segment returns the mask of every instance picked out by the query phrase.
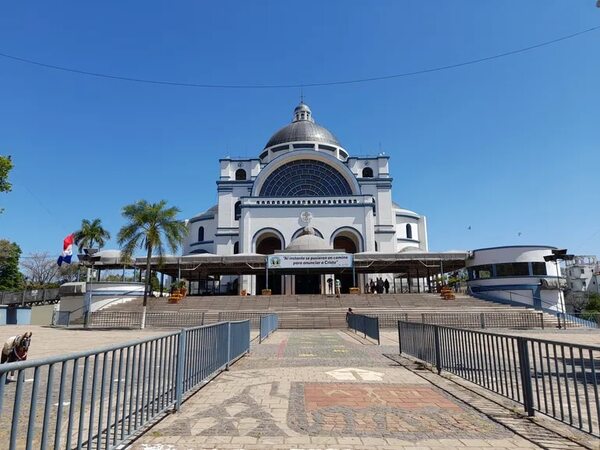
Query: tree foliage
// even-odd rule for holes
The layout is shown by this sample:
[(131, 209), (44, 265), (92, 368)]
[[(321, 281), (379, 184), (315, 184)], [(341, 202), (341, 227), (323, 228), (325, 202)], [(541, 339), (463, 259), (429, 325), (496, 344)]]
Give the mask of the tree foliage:
[[(157, 203), (149, 203), (143, 199), (135, 203), (123, 207), (122, 215), (128, 221), (120, 230), (117, 238), (125, 259), (130, 259), (136, 249), (145, 249), (147, 258), (147, 266), (146, 273), (149, 274), (151, 270), (151, 259), (154, 252), (161, 258), (165, 253), (165, 247), (175, 253), (183, 241), (186, 233), (186, 225), (176, 217), (180, 210), (175, 207), (167, 207), (167, 202), (163, 200)], [(147, 303), (148, 286), (151, 276), (145, 276), (144, 308)]]
[(584, 310), (583, 313), (584, 316), (594, 316), (600, 313), (600, 294), (596, 293), (589, 293), (588, 301)]
[(105, 245), (106, 241), (110, 239), (110, 233), (102, 227), (101, 219), (97, 218), (91, 221), (86, 219), (82, 220), (80, 229), (74, 233), (74, 241), (80, 250), (81, 251), (85, 248), (94, 248), (94, 244), (97, 244), (100, 249)]
[[(10, 156), (6, 156), (0, 155), (0, 193), (5, 192), (9, 192), (12, 190), (12, 186), (8, 179), (9, 173), (13, 167), (13, 164)], [(0, 207), (0, 214), (4, 210)]]
[(23, 276), (19, 270), (19, 261), (21, 253), (21, 249), (18, 245), (7, 240), (0, 240), (0, 291), (15, 290), (19, 290), (23, 288), (24, 280)]

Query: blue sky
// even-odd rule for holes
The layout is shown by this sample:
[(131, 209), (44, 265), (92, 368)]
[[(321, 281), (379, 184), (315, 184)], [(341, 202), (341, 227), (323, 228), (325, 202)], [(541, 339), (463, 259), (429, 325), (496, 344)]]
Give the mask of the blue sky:
[[(381, 82), (304, 89), (305, 97), (317, 121), (334, 132), (351, 155), (376, 154), (380, 149), (391, 156), (394, 198), (402, 206), (427, 215), (431, 250), (470, 249), (495, 245), (538, 244), (565, 246), (579, 254), (600, 254), (600, 213), (597, 183), (600, 160), (600, 30), (549, 47), (467, 67)], [(48, 63), (132, 77), (215, 84), (308, 83), (385, 75), (451, 64), (513, 50), (600, 25), (600, 11), (593, 0), (507, 0), (492, 3), (480, 0), (306, 1), (194, 2), (3, 2), (0, 6), (0, 52)], [(78, 227), (82, 219), (99, 217), (114, 236), (122, 224), (121, 207), (139, 199), (166, 200), (180, 208), (185, 219), (215, 204), (219, 156), (257, 156), (272, 133), (288, 122), (299, 99), (299, 89), (224, 90), (161, 86), (95, 78), (33, 66), (0, 58), (0, 153), (14, 156), (13, 193), (0, 195), (0, 237), (16, 241), (26, 253), (41, 250), (59, 254), (64, 236)]]

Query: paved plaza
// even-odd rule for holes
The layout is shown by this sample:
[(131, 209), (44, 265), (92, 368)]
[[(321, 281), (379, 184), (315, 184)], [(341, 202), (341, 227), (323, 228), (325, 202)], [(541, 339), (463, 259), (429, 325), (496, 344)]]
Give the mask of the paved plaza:
[(381, 346), (374, 345), (349, 332), (333, 330), (277, 331), (263, 344), (253, 344), (251, 353), (184, 403), (180, 411), (162, 420), (131, 446), (137, 450), (230, 449), (347, 449), (508, 448), (582, 448), (576, 443), (522, 417), (513, 409), (501, 407), (425, 370), (421, 370), (413, 363), (399, 364), (385, 355), (397, 355), (398, 351), (392, 333), (386, 333)]

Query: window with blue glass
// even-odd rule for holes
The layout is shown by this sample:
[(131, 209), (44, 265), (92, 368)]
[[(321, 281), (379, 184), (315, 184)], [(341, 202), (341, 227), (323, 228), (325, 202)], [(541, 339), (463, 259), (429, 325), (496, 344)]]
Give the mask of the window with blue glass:
[(308, 197), (352, 195), (352, 190), (349, 184), (343, 176), (334, 168), (327, 164), (320, 161), (310, 160), (296, 160), (288, 163), (274, 170), (272, 174), (266, 180), (260, 192), (260, 196), (271, 197)]

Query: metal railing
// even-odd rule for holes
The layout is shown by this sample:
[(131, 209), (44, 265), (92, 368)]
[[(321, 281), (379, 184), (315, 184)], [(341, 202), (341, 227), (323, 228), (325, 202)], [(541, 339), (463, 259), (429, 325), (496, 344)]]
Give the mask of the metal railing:
[(266, 339), (271, 334), (278, 329), (279, 323), (279, 319), (277, 314), (267, 314), (260, 317), (260, 332), (259, 343)]
[[(572, 327), (600, 328), (600, 322), (579, 317), (570, 313), (559, 312), (554, 309), (550, 309), (542, 304), (542, 308), (535, 308), (549, 314), (556, 316), (557, 318), (559, 328), (574, 328)], [(534, 306), (527, 303), (533, 298), (516, 292), (510, 291), (506, 291), (509, 295), (509, 299), (499, 297), (485, 293), (469, 290), (468, 294), (476, 298), (487, 301), (520, 307), (527, 306)], [(515, 301), (513, 297), (522, 298), (526, 299), (528, 302), (521, 302)]]
[(581, 313), (577, 314), (573, 313), (556, 313), (557, 319), (559, 324), (559, 328), (579, 328), (583, 327), (588, 328), (600, 328), (600, 313), (597, 314), (593, 313)]
[(264, 312), (251, 312), (227, 311), (223, 311), (218, 313), (218, 321), (244, 320), (249, 320), (251, 324), (252, 328), (260, 328), (260, 317), (268, 313)]
[(50, 288), (48, 289), (34, 289), (15, 292), (10, 292), (4, 291), (0, 292), (0, 305), (21, 305), (23, 306), (33, 304), (48, 304), (57, 303), (60, 299), (59, 292), (59, 288)]
[(526, 413), (531, 417), (537, 411), (595, 436), (600, 436), (600, 399), (599, 394), (600, 374), (600, 347), (581, 345), (448, 327), (399, 321), (398, 328), (401, 354), (405, 353), (435, 366), (438, 372), (445, 370), (523, 405)]
[(347, 323), (349, 328), (355, 330), (355, 332), (359, 332), (363, 333), (366, 339), (367, 336), (377, 341), (380, 345), (379, 325), (379, 319), (376, 317), (372, 317), (364, 315), (358, 314), (347, 314)]
[[(14, 450), (18, 448), (67, 449), (78, 448), (111, 449), (121, 444), (169, 410), (178, 409), (183, 399), (199, 388), (238, 358), (249, 351), (250, 331), (249, 321), (244, 321), (196, 327), (86, 352), (0, 365), (0, 448)], [(5, 384), (10, 371), (16, 372), (16, 383)]]
[[(184, 313), (180, 312), (147, 312), (145, 326), (153, 328), (175, 328), (199, 326), (204, 324), (204, 312), (198, 312), (188, 311)], [(97, 311), (91, 313), (89, 317), (88, 328), (140, 328), (142, 319), (142, 312), (112, 311)]]
[(377, 316), (379, 319), (379, 323), (382, 328), (395, 328), (399, 320), (404, 321), (457, 327), (464, 328), (484, 329), (489, 328), (513, 328), (518, 329), (543, 328), (547, 325), (544, 321), (544, 313), (540, 312), (502, 312), (450, 313), (370, 313), (371, 316)]

